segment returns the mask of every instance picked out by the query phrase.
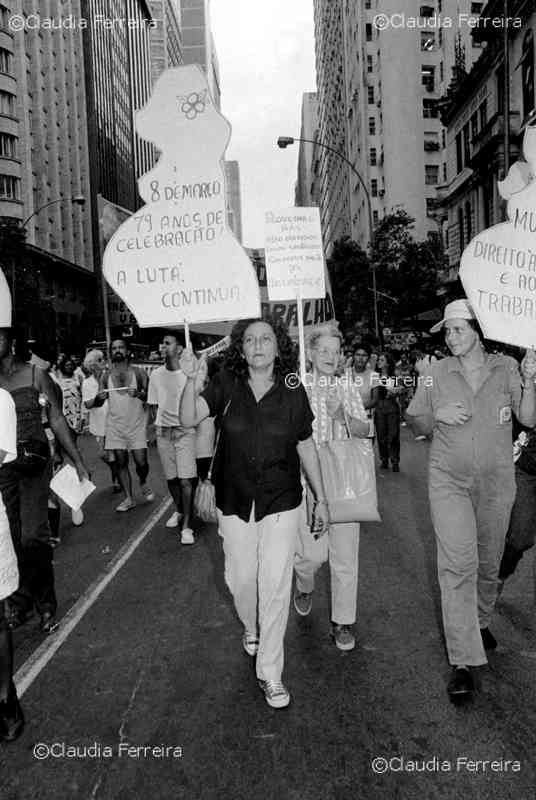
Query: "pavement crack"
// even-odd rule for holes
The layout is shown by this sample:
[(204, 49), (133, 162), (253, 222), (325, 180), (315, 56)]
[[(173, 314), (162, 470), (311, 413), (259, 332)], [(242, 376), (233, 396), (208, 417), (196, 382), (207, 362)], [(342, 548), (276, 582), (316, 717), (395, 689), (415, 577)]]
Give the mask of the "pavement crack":
[(125, 735), (124, 730), (134, 703), (138, 690), (145, 676), (145, 668), (142, 668), (140, 674), (131, 694), (128, 705), (122, 718), (118, 734), (119, 734), (119, 741), (121, 745), (125, 740)]

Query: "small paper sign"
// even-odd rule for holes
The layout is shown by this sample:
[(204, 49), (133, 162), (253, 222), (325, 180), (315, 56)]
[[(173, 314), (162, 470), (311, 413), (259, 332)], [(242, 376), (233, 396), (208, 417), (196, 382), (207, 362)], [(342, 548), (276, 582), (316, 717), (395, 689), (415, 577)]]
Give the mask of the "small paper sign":
[(60, 469), (52, 479), (50, 485), (51, 490), (73, 510), (80, 509), (82, 505), (87, 498), (96, 488), (94, 484), (86, 478), (81, 483), (76, 471), (72, 465), (67, 464)]
[(323, 298), (326, 294), (324, 276), (324, 259), (319, 211), (317, 207), (294, 207), (286, 209), (267, 212), (265, 216), (265, 253), (268, 296), (271, 301), (281, 301), (293, 299), (299, 296), (303, 299)]
[(146, 204), (121, 225), (107, 244), (103, 259), (103, 272), (109, 284), (134, 314), (141, 327), (230, 320), (260, 316), (259, 288), (251, 262), (229, 227), (226, 218), (225, 187), (222, 159), (230, 137), (230, 125), (214, 105), (204, 73), (196, 64), (166, 70), (158, 79), (149, 103), (136, 116), (136, 127), (140, 136), (154, 143), (162, 153), (154, 169), (139, 179), (139, 191)]
[(484, 230), (472, 239), (462, 255), (459, 275), (470, 303), (486, 337), (498, 341), (521, 347), (534, 347), (536, 343), (536, 179), (536, 127), (526, 129), (523, 146), (526, 162), (518, 162), (511, 167), (506, 179), (498, 184), (500, 194), (508, 200), (507, 209), (509, 221)]

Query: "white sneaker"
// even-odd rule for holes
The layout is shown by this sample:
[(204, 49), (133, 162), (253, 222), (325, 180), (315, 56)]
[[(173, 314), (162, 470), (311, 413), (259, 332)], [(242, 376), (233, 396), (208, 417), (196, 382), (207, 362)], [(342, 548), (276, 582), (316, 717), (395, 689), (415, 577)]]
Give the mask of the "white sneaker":
[(130, 510), (136, 506), (136, 503), (130, 498), (126, 498), (115, 508), (116, 512), (126, 512)]
[(82, 525), (84, 521), (84, 515), (82, 510), (80, 508), (72, 510), (72, 521), (73, 525), (78, 526)]
[(260, 687), (264, 694), (267, 704), (273, 708), (283, 708), (288, 706), (290, 702), (290, 695), (287, 689), (281, 681), (270, 680), (264, 681), (259, 679), (258, 682)]
[(188, 528), (184, 528), (181, 532), (181, 544), (188, 545), (194, 544), (195, 541), (192, 529)]
[(166, 527), (169, 528), (174, 528), (178, 527), (180, 519), (182, 518), (182, 514), (180, 512), (176, 511), (175, 511), (167, 521), (166, 523)]

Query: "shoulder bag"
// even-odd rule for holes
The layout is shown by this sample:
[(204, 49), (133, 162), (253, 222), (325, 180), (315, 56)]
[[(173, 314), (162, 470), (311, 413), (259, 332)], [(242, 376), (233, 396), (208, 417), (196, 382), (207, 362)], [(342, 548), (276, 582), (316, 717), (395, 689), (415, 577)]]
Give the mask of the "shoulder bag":
[(370, 439), (352, 437), (348, 417), (343, 403), (345, 426), (348, 438), (340, 440), (331, 440), (320, 443), (317, 447), (324, 486), (329, 509), (330, 523), (339, 523), (382, 521), (378, 511), (374, 453)]
[(232, 395), (224, 409), (216, 437), (214, 448), (209, 470), (206, 479), (198, 482), (194, 498), (194, 511), (197, 517), (203, 521), (209, 523), (213, 523), (217, 522), (217, 518), (215, 492), (215, 488), (212, 482), (212, 473), (220, 439), (223, 421), (231, 405)]

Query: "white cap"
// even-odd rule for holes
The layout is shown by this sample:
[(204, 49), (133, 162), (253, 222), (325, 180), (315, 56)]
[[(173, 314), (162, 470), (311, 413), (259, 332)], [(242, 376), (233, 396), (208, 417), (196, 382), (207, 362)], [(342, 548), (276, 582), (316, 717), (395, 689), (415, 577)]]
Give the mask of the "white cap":
[(9, 287), (5, 277), (1, 269), (0, 270), (0, 328), (7, 328), (12, 326), (12, 306), (11, 295)]
[(466, 299), (460, 299), (449, 303), (445, 308), (443, 318), (440, 322), (436, 323), (430, 330), (430, 333), (437, 333), (448, 320), (457, 319), (464, 319), (466, 320), (475, 319), (475, 315), (469, 303)]

